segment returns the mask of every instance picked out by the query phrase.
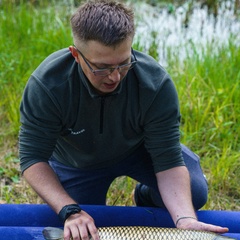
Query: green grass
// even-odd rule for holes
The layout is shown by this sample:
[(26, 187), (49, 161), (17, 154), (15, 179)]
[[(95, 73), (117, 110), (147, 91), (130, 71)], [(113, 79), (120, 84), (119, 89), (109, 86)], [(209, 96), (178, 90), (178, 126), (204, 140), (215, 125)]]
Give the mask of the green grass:
[[(210, 43), (204, 47), (191, 45), (191, 49), (197, 48), (194, 54), (188, 55), (184, 61), (179, 58), (181, 49), (168, 49), (168, 65), (167, 69), (175, 82), (179, 95), (182, 117), (181, 131), (182, 135), (182, 142), (200, 155), (203, 168), (209, 182), (209, 200), (205, 209), (219, 209), (240, 210), (240, 143), (239, 139), (240, 129), (240, 71), (239, 67), (240, 57), (240, 48), (234, 35), (226, 40), (227, 44), (217, 49), (217, 43)], [(47, 55), (54, 51), (72, 44), (71, 33), (69, 23), (69, 18), (75, 5), (68, 5), (62, 2), (35, 1), (35, 4), (28, 4), (21, 0), (19, 5), (14, 1), (4, 0), (0, 6), (0, 124), (0, 182), (1, 186), (0, 197), (0, 202), (15, 203), (40, 203), (41, 201), (26, 184), (20, 176), (17, 144), (19, 127), (19, 106), (23, 90), (28, 78), (32, 72)], [(132, 191), (136, 183), (127, 177), (122, 177), (115, 180), (108, 193), (108, 205), (132, 205)], [(156, 32), (152, 33), (153, 41), (148, 51), (154, 58), (159, 59), (157, 52)], [(134, 49), (146, 49), (135, 41)]]
[(201, 58), (197, 54), (190, 56), (182, 63), (175, 62), (175, 56), (170, 54), (169, 67), (169, 72), (174, 78), (178, 90), (181, 105), (182, 121), (181, 129), (182, 135), (182, 142), (194, 150), (201, 158), (203, 168), (209, 182), (209, 201), (204, 208), (231, 209), (239, 209), (240, 197), (240, 184), (239, 180), (240, 174), (240, 122), (239, 118), (240, 114), (240, 71), (239, 67), (240, 57), (240, 48), (235, 38), (231, 37), (226, 45), (222, 47), (221, 46), (215, 54), (216, 47), (215, 43), (210, 44), (206, 47), (201, 49)]

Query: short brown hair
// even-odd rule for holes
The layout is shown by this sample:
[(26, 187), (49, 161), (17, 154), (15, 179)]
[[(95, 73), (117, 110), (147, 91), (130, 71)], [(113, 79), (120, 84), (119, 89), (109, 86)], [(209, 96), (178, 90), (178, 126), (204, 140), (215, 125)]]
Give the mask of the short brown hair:
[(133, 38), (135, 32), (134, 23), (134, 14), (132, 10), (121, 3), (113, 1), (101, 0), (96, 0), (94, 1), (89, 1), (80, 6), (71, 18), (71, 23), (73, 36), (75, 40), (79, 41), (86, 42), (90, 40), (94, 40), (99, 42), (107, 46), (115, 46), (119, 44), (123, 41), (128, 38)]

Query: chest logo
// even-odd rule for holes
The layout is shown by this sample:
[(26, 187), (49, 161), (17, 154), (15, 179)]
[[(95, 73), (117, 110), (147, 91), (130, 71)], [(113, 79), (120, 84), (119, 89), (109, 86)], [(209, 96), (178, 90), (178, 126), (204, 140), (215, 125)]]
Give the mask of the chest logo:
[(85, 133), (85, 129), (83, 129), (79, 131), (74, 131), (70, 128), (71, 129), (67, 129), (71, 132), (72, 135), (78, 135), (83, 133), (84, 131)]

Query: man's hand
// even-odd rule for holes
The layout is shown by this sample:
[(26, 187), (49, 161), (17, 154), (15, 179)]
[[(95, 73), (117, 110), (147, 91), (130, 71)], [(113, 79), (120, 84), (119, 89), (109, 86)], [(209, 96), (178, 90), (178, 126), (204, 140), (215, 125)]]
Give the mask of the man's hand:
[[(52, 169), (46, 162), (40, 162), (33, 165), (24, 171), (24, 177), (32, 187), (44, 200), (56, 213), (59, 213), (64, 206), (72, 204), (77, 204), (68, 194), (63, 187), (60, 182), (58, 178)], [(99, 240), (98, 232), (93, 220), (92, 217), (82, 210), (80, 212), (69, 216), (65, 222), (64, 227), (64, 240), (70, 240), (71, 238), (75, 240), (89, 240), (89, 234), (91, 235), (93, 240)]]
[(88, 214), (85, 211), (81, 210), (81, 212), (69, 216), (65, 222), (64, 227), (64, 240), (68, 240), (72, 239), (77, 240), (89, 240), (90, 238), (90, 234), (93, 240), (100, 240), (97, 229), (94, 222), (93, 218)]
[(224, 233), (228, 232), (229, 229), (225, 227), (215, 226), (217, 225), (207, 224), (193, 219), (187, 218), (186, 219), (182, 219), (178, 222), (177, 227), (177, 228), (193, 230), (197, 230), (213, 232), (221, 234)]
[[(186, 167), (182, 166), (183, 167), (176, 167), (156, 174), (159, 190), (166, 207), (170, 213), (174, 222), (177, 223), (177, 228), (187, 229), (192, 230), (197, 230), (208, 231), (218, 233), (224, 233), (228, 231), (228, 228), (213, 225), (204, 223), (194, 219), (195, 215), (195, 211), (192, 204), (190, 188), (190, 179), (188, 171)], [(181, 215), (183, 219), (178, 220)], [(186, 218), (189, 216), (191, 218)]]

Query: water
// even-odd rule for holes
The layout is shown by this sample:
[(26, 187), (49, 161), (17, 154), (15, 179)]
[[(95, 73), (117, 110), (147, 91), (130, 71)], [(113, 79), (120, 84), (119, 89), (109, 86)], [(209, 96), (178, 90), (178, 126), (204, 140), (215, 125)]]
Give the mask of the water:
[[(157, 46), (158, 58), (162, 65), (167, 65), (167, 59), (169, 48), (172, 53), (175, 53), (183, 59), (188, 55), (193, 53), (197, 54), (201, 57), (204, 48), (211, 43), (215, 46), (214, 50), (217, 51), (219, 47), (228, 44), (228, 39), (234, 35), (236, 44), (240, 44), (240, 25), (239, 16), (234, 15), (234, 1), (227, 1), (221, 3), (218, 10), (218, 15), (215, 17), (213, 13), (209, 13), (207, 7), (202, 7), (197, 2), (194, 6), (190, 14), (187, 14), (189, 7), (189, 2), (175, 9), (173, 13), (169, 14), (168, 9), (164, 8), (153, 7), (144, 3), (141, 3), (134, 5), (137, 22), (135, 42), (138, 41), (146, 53), (154, 40)], [(189, 16), (188, 21), (186, 21), (186, 16)]]

